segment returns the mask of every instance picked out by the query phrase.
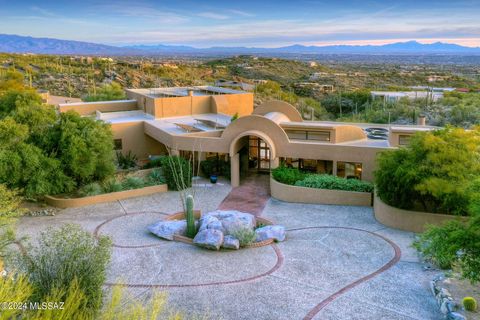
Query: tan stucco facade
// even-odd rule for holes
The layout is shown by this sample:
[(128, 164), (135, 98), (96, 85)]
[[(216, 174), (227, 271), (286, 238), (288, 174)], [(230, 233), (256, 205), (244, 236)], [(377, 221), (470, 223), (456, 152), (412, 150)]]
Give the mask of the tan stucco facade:
[[(346, 177), (346, 165), (356, 168), (355, 177), (369, 181), (373, 180), (373, 173), (375, 169), (375, 160), (378, 153), (398, 146), (399, 135), (413, 135), (417, 129), (408, 127), (391, 128), (389, 140), (380, 141), (369, 139), (361, 125), (327, 122), (304, 121), (296, 108), (283, 101), (269, 101), (254, 109), (252, 93), (213, 87), (190, 87), (182, 88), (126, 89), (128, 100), (117, 102), (106, 102), (60, 105), (60, 111), (75, 110), (83, 115), (97, 114), (97, 118), (110, 123), (116, 139), (121, 139), (122, 152), (132, 151), (140, 160), (152, 155), (165, 154), (169, 152), (177, 154), (181, 151), (194, 151), (229, 154), (231, 164), (231, 181), (233, 186), (240, 184), (240, 160), (239, 151), (249, 147), (249, 137), (258, 137), (268, 145), (270, 168), (274, 168), (279, 165), (281, 159), (303, 159), (321, 161), (331, 163), (331, 174), (339, 174), (341, 167)], [(231, 117), (236, 114), (240, 117), (232, 122)]]

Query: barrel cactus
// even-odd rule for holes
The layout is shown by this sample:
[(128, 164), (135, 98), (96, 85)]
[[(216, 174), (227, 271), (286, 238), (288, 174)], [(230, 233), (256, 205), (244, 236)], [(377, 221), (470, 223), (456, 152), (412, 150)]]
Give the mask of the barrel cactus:
[(477, 301), (472, 297), (465, 297), (462, 302), (465, 309), (465, 310), (469, 311), (474, 312), (477, 310)]
[(188, 195), (186, 198), (186, 216), (187, 228), (186, 233), (188, 237), (193, 238), (194, 238), (196, 234), (196, 230), (194, 212), (193, 208), (194, 206), (194, 199), (192, 195)]

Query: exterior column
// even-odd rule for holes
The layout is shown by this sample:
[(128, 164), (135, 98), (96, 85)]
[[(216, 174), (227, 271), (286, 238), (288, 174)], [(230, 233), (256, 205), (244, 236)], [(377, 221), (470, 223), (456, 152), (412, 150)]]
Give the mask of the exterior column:
[(278, 167), (280, 163), (279, 162), (279, 157), (277, 157), (275, 158), (270, 160), (270, 168), (273, 169), (277, 168)]
[(333, 176), (337, 176), (337, 162), (335, 159), (333, 162), (333, 167), (332, 171), (334, 172), (332, 172)]
[(231, 185), (232, 187), (236, 187), (240, 185), (240, 158), (239, 153), (234, 154), (236, 155), (230, 157), (231, 175)]

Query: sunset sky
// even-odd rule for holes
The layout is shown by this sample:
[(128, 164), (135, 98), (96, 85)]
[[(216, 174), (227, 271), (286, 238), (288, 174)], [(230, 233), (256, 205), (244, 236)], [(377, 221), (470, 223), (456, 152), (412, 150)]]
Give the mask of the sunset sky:
[(85, 41), (117, 45), (142, 44), (180, 44), (198, 47), (223, 46), (242, 46), (275, 47), (295, 44), (314, 45), (347, 44), (381, 44), (412, 40), (427, 43), (439, 41), (480, 47), (480, 1), (316, 1), (312, 0), (278, 1), (180, 1), (94, 1), (90, 0), (74, 1), (0, 1), (0, 33)]

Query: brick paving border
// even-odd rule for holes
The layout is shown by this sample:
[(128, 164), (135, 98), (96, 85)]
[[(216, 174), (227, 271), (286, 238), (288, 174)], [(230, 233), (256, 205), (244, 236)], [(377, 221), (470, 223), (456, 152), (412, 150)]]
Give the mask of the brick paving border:
[(374, 272), (367, 275), (349, 284), (342, 288), (323, 300), (307, 313), (303, 320), (311, 320), (323, 309), (329, 304), (336, 299), (348, 291), (361, 284), (365, 282), (386, 271), (395, 265), (400, 260), (401, 256), (401, 250), (398, 245), (391, 240), (381, 235), (371, 231), (350, 227), (326, 226), (320, 226), (318, 227), (311, 227), (297, 228), (286, 230), (290, 232), (314, 229), (338, 229), (353, 230), (358, 231), (365, 232), (372, 235), (377, 237), (387, 242), (394, 250), (394, 257), (390, 261)]

